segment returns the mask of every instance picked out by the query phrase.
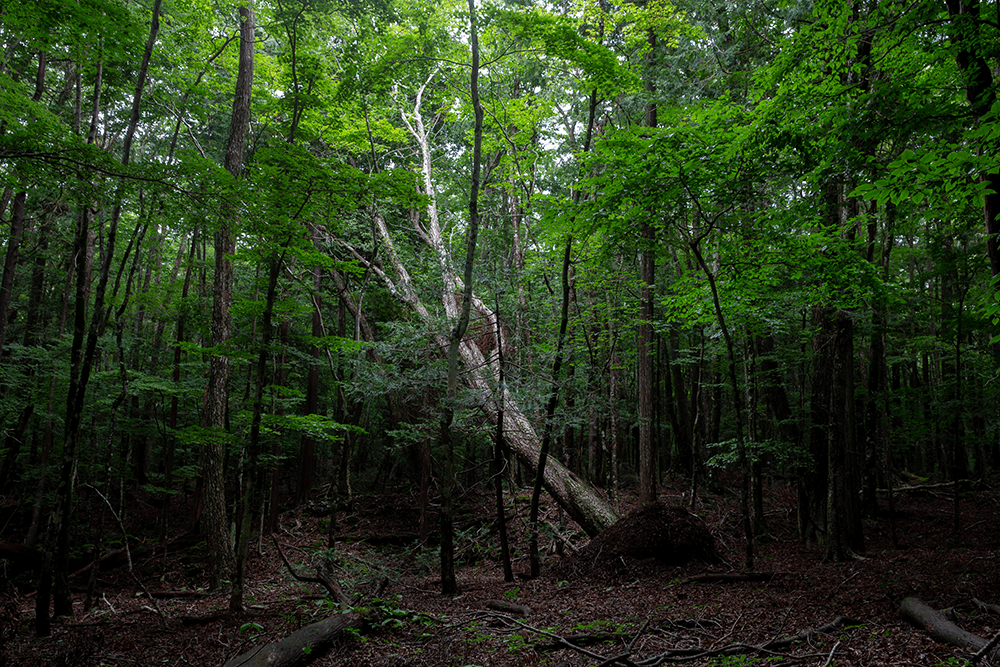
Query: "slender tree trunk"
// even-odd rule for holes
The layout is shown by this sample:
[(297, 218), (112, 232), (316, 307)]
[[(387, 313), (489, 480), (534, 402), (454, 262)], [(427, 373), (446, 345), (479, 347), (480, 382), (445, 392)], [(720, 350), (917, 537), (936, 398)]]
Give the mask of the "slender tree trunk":
[[(981, 122), (997, 102), (993, 72), (984, 52), (987, 37), (980, 32), (989, 24), (980, 18), (981, 0), (944, 0), (953, 27), (951, 41), (956, 47), (956, 59), (966, 82), (966, 96), (971, 110), (977, 121)], [(1000, 274), (1000, 195), (1000, 173), (981, 174), (981, 180), (989, 185), (984, 194), (983, 213), (986, 235), (987, 253), (992, 277)]]
[(864, 548), (861, 501), (860, 467), (863, 457), (857, 442), (854, 392), (853, 323), (848, 313), (838, 309), (833, 318), (833, 372), (829, 411), (830, 421), (827, 427), (828, 445), (827, 449), (828, 463), (826, 558), (833, 562), (843, 562), (855, 558)]
[(496, 330), (499, 381), (498, 386), (501, 407), (498, 412), (494, 443), (494, 460), (493, 471), (499, 539), (501, 550), (501, 557), (504, 573), (504, 581), (509, 583), (514, 581), (509, 544), (503, 492), (504, 469), (506, 461), (503, 428), (503, 394), (505, 390), (505, 375), (502, 338), (499, 316), (500, 309), (498, 297), (495, 312), (497, 313)]
[[(299, 477), (297, 499), (297, 504), (301, 505), (307, 502), (311, 491), (313, 474), (315, 465), (315, 440), (307, 434), (302, 437), (299, 461)], [(310, 349), (311, 362), (309, 366), (306, 387), (305, 404), (304, 408), (307, 415), (318, 414), (319, 400), (319, 366), (320, 350), (317, 345), (312, 345)], [(313, 272), (313, 298), (312, 327), (311, 332), (315, 341), (323, 337), (323, 329), (320, 310), (321, 306), (320, 293), (322, 285), (322, 275), (320, 267), (314, 267)]]
[[(653, 295), (655, 280), (655, 261), (654, 230), (649, 217), (643, 216), (640, 232), (640, 306), (637, 347), (637, 372), (639, 439), (639, 500), (641, 504), (653, 504), (657, 499), (656, 480), (656, 452), (653, 434)], [(655, 86), (651, 77), (655, 66), (656, 33), (652, 29), (647, 33), (650, 51), (648, 68), (650, 72), (646, 79), (646, 93), (651, 96), (655, 93)], [(657, 104), (651, 99), (646, 106), (645, 126), (651, 128), (657, 127)]]
[[(458, 592), (454, 564), (453, 493), (454, 475), (454, 454), (451, 430), (458, 388), (458, 371), (459, 349), (468, 327), (473, 295), (473, 274), (479, 223), (478, 198), (479, 200), (483, 111), (480, 103), (478, 82), (479, 72), (479, 50), (477, 20), (474, 0), (468, 0), (472, 64), (470, 89), (475, 118), (473, 157), (469, 203), (469, 224), (464, 275), (464, 291), (459, 318), (451, 335), (448, 356), (447, 394), (442, 422), (441, 433), (444, 455), (441, 486), (441, 576), (442, 594), (453, 595)], [(424, 175), (430, 176), (430, 168), (427, 164)]]
[(277, 290), (278, 277), (284, 259), (283, 255), (272, 255), (269, 262), (268, 282), (262, 321), (262, 333), (256, 368), (256, 378), (249, 440), (243, 458), (242, 484), (236, 505), (236, 566), (229, 606), (230, 611), (234, 613), (242, 610), (246, 565), (248, 554), (251, 517), (260, 486), (261, 471), (257, 463), (261, 453), (260, 436), (263, 413), (263, 399), (268, 367), (271, 355), (270, 350), (273, 333), (273, 313)]
[(738, 380), (735, 347), (721, 307), (714, 273), (703, 259), (699, 244), (700, 240), (694, 240), (690, 245), (697, 261), (709, 283), (716, 315), (726, 346), (731, 387), (733, 392), (736, 433), (736, 442), (741, 471), (741, 522), (744, 534), (744, 565), (746, 570), (750, 571), (754, 570), (754, 538), (750, 517), (749, 476), (750, 468), (744, 440), (744, 413), (742, 393)]
[[(121, 215), (124, 183), (120, 183), (101, 259), (101, 269), (95, 294), (91, 322), (84, 349), (83, 341), (86, 324), (86, 286), (83, 280), (78, 280), (73, 345), (71, 353), (71, 376), (67, 402), (63, 459), (52, 529), (55, 545), (53, 572), (55, 577), (53, 613), (57, 616), (72, 616), (72, 600), (68, 579), (71, 516), (74, 502), (74, 489), (82, 414), (98, 341), (110, 316), (110, 306), (106, 310), (105, 299), (114, 256), (118, 223)], [(153, 8), (150, 31), (140, 66), (133, 96), (130, 119), (123, 141), (122, 164), (127, 166), (130, 162), (132, 142), (138, 125), (140, 106), (148, 69), (159, 26), (160, 0), (155, 0)], [(77, 232), (76, 248), (78, 251), (89, 236), (89, 206), (84, 206)], [(95, 138), (100, 96), (101, 71), (99, 67), (95, 91), (90, 136), (90, 141)], [(117, 281), (112, 296), (117, 295)], [(47, 578), (49, 574), (43, 571), (42, 578)], [(40, 590), (47, 586), (39, 585)]]
[(556, 352), (553, 363), (550, 392), (546, 408), (542, 442), (539, 453), (539, 458), (536, 469), (534, 486), (529, 509), (528, 536), (529, 550), (530, 576), (534, 578), (540, 575), (540, 560), (538, 550), (538, 517), (540, 497), (548, 454), (554, 428), (554, 418), (558, 400), (559, 386), (559, 376), (568, 325), (571, 284), (570, 265), (572, 242), (571, 238), (567, 240), (564, 254), (562, 272), (562, 303), (559, 333)]

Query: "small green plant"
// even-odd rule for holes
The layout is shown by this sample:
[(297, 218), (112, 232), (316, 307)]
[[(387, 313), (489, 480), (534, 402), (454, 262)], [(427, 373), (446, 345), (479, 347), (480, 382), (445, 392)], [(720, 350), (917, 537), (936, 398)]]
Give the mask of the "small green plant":
[(397, 594), (393, 599), (387, 599), (375, 598), (365, 605), (356, 609), (367, 619), (367, 623), (371, 628), (393, 629), (401, 627), (407, 624), (431, 625), (435, 622), (431, 616), (411, 610), (402, 608), (399, 603), (403, 596)]
[(504, 596), (508, 601), (515, 601), (518, 599), (520, 590), (519, 588), (513, 588), (505, 593)]
[(530, 647), (530, 643), (526, 638), (526, 637), (520, 634), (510, 634), (503, 637), (504, 641), (510, 652), (515, 653), (526, 649)]
[(242, 624), (239, 628), (239, 632), (247, 634), (252, 641), (256, 641), (263, 630), (264, 629), (262, 625), (253, 621)]

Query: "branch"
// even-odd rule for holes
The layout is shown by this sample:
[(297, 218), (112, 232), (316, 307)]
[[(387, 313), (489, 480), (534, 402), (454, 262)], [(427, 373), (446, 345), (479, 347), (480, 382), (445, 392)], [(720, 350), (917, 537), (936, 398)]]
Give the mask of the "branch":
[(340, 588), (320, 567), (317, 567), (317, 577), (311, 577), (297, 573), (292, 566), (283, 552), (280, 545), (276, 539), (272, 538), (272, 540), (275, 545), (282, 560), (286, 566), (290, 574), (298, 581), (312, 583), (318, 583), (324, 586), (332, 598), (338, 603), (346, 606), (350, 606), (350, 600), (343, 592)]

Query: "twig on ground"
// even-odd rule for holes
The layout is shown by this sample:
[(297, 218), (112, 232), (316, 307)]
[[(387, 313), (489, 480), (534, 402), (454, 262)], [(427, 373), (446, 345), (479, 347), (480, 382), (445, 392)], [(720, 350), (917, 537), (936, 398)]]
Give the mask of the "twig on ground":
[(826, 660), (821, 667), (829, 667), (832, 661), (835, 652), (840, 645), (840, 640), (834, 644)]
[(649, 625), (649, 620), (647, 619), (641, 626), (636, 634), (627, 646), (627, 650), (630, 655), (636, 643), (639, 639), (645, 632)]

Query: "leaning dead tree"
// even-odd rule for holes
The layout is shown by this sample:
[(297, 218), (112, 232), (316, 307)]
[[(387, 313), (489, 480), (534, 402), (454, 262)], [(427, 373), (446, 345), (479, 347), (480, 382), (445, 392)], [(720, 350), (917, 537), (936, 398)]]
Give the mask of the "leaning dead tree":
[[(492, 352), (485, 354), (468, 336), (460, 343), (458, 351), (464, 370), (464, 382), (477, 395), (480, 408), (495, 424), (502, 408), (505, 440), (516, 454), (533, 470), (539, 460), (540, 440), (534, 427), (511, 393), (498, 391), (500, 370), (498, 355)], [(459, 317), (464, 281), (455, 268), (443, 234), (438, 213), (432, 173), (430, 134), (425, 126), (421, 110), (424, 92), (437, 74), (436, 68), (417, 91), (412, 111), (401, 113), (404, 124), (418, 145), (422, 160), (422, 187), (428, 200), (426, 225), (421, 223), (420, 216), (411, 216), (416, 234), (434, 254), (440, 277), (440, 301), (447, 319), (452, 323)], [(387, 222), (377, 209), (373, 208), (371, 212), (383, 260), (389, 267), (373, 262), (343, 240), (334, 239), (359, 262), (376, 275), (392, 295), (412, 310), (432, 334), (434, 343), (446, 351), (449, 345), (447, 334), (432, 315), (431, 310), (423, 301), (391, 234)], [(580, 527), (592, 537), (619, 518), (610, 505), (590, 486), (557, 461), (549, 460), (544, 470), (544, 488)], [(470, 307), (482, 322), (484, 331), (498, 331), (496, 313), (472, 290)], [(496, 340), (497, 348), (505, 344), (504, 340)]]

